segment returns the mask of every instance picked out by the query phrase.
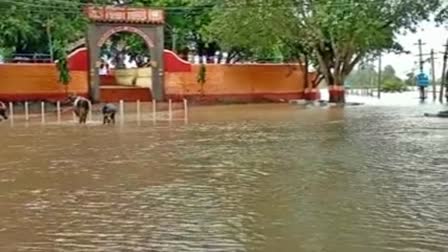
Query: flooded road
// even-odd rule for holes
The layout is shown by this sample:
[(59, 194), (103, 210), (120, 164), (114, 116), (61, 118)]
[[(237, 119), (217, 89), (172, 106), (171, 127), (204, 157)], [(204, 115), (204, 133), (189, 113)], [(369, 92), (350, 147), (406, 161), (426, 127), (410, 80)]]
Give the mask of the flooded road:
[(365, 106), (340, 109), (302, 109), (289, 105), (236, 105), (232, 106), (200, 107), (191, 110), (189, 123), (127, 124), (122, 127), (37, 125), (0, 124), (0, 251), (262, 251), (332, 251), (348, 252), (369, 251), (448, 251), (448, 120), (421, 117), (424, 112), (434, 112), (441, 108), (437, 105), (415, 106)]

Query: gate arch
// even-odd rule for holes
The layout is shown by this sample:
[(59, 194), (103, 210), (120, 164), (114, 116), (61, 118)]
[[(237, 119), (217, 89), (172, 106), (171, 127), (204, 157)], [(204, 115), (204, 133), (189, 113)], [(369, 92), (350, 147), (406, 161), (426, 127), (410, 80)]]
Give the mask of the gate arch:
[(95, 103), (100, 101), (99, 65), (100, 48), (107, 40), (112, 35), (119, 32), (128, 32), (137, 34), (145, 40), (151, 55), (151, 59), (154, 63), (152, 66), (152, 88), (151, 92), (156, 100), (160, 101), (164, 100), (165, 95), (164, 90), (164, 64), (163, 60), (164, 38), (164, 15), (162, 10), (157, 10), (145, 8), (138, 8), (118, 7), (104, 6), (100, 7), (94, 6), (88, 6), (85, 11), (87, 16), (90, 21), (88, 27), (87, 37), (89, 53), (89, 89), (91, 98)]
[(99, 39), (97, 43), (97, 46), (101, 48), (111, 36), (117, 33), (123, 32), (127, 32), (136, 34), (140, 36), (145, 42), (148, 48), (149, 49), (154, 47), (154, 43), (150, 37), (145, 33), (139, 29), (131, 26), (120, 26), (112, 28), (111, 29), (104, 33), (102, 35)]

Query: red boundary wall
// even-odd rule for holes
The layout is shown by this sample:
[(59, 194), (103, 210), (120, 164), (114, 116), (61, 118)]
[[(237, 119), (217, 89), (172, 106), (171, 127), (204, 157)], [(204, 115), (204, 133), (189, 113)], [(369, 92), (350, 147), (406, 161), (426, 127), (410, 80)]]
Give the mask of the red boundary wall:
[[(245, 101), (249, 102), (270, 100), (274, 101), (305, 98), (311, 92), (318, 95), (316, 90), (304, 90), (303, 79), (303, 73), (299, 65), (272, 64), (240, 64), (228, 65), (214, 64), (206, 65), (206, 82), (202, 88), (197, 82), (197, 78), (200, 66), (183, 60), (172, 51), (164, 50), (165, 88), (167, 98), (176, 99), (187, 98), (207, 102), (216, 102), (227, 101), (232, 102)], [(0, 78), (2, 82), (0, 86), (0, 100), (10, 101), (31, 100), (53, 100), (62, 99), (66, 96), (64, 88), (58, 81), (58, 74), (54, 64), (0, 64)], [(86, 96), (88, 91), (88, 77), (89, 69), (87, 48), (79, 48), (69, 55), (68, 62), (72, 75), (72, 80), (69, 86), (71, 92)], [(128, 88), (125, 93), (121, 94), (117, 91), (113, 92), (117, 99), (125, 99), (133, 92)], [(103, 85), (113, 85), (115, 80), (113, 76), (102, 76)], [(114, 97), (108, 96), (108, 100), (114, 100)], [(135, 92), (143, 92), (136, 89)], [(127, 97), (118, 97), (122, 95)]]

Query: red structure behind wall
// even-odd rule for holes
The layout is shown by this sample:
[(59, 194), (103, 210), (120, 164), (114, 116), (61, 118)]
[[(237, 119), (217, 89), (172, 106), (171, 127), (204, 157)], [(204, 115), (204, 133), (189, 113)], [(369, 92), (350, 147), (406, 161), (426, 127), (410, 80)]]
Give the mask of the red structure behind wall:
[(89, 68), (88, 63), (88, 52), (87, 48), (80, 48), (75, 51), (68, 56), (68, 66), (71, 72), (72, 71), (84, 71), (88, 72)]
[(164, 69), (165, 67), (165, 72), (190, 72), (192, 71), (192, 67), (191, 63), (188, 62), (181, 59), (178, 55), (173, 52), (168, 50), (164, 50), (164, 63), (165, 61)]
[[(137, 87), (121, 86), (118, 84), (112, 70), (111, 74), (105, 75), (100, 75), (100, 80), (101, 100), (105, 102), (116, 102), (120, 100), (129, 101), (134, 101), (138, 100), (143, 101), (148, 101), (152, 100), (152, 92), (147, 88)], [(165, 73), (172, 73), (191, 72), (192, 68), (191, 64), (181, 59), (174, 53), (168, 50), (164, 50), (163, 59), (164, 57), (164, 69)], [(68, 56), (68, 63), (70, 71), (83, 71), (87, 74), (89, 70), (88, 56), (88, 52), (87, 48), (79, 48)]]

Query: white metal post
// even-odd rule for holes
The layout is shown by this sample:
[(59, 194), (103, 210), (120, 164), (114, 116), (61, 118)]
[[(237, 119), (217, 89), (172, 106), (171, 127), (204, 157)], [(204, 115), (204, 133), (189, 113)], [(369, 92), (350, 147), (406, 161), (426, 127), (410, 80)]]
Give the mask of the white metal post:
[(120, 123), (123, 124), (124, 122), (124, 113), (125, 115), (124, 108), (124, 101), (122, 100), (120, 100)]
[(172, 110), (172, 101), (170, 98), (169, 101), (168, 107), (170, 108), (168, 108), (169, 112), (168, 110), (169, 116), (169, 121), (172, 121), (173, 117)]
[(156, 122), (157, 118), (157, 109), (156, 105), (157, 107), (156, 101), (157, 100), (153, 99), (152, 104), (152, 109), (153, 121)]
[(141, 115), (140, 106), (141, 108), (140, 100), (137, 100), (136, 105), (136, 110), (137, 122), (140, 123), (141, 119)]
[(184, 121), (187, 122), (188, 122), (188, 101), (187, 99), (183, 99), (184, 105)]
[(25, 109), (24, 107), (25, 111), (25, 120), (28, 121), (29, 121), (29, 105), (27, 100), (24, 105)]
[(12, 123), (14, 120), (14, 109), (13, 102), (9, 102), (9, 117)]
[(57, 109), (56, 107), (57, 111), (57, 122), (60, 123), (61, 123), (61, 106), (60, 101), (57, 101)]
[(41, 102), (41, 123), (45, 123), (45, 102)]

